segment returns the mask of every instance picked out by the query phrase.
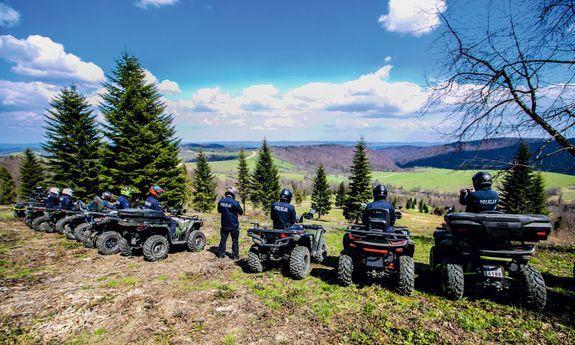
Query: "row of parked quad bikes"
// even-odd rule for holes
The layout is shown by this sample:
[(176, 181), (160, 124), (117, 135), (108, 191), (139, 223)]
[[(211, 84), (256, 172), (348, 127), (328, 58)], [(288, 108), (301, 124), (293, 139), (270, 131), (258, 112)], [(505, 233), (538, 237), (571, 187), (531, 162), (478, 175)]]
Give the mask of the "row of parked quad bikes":
[[(519, 303), (531, 308), (542, 309), (546, 303), (546, 287), (541, 273), (528, 264), (536, 249), (536, 243), (547, 239), (552, 228), (550, 219), (543, 215), (511, 215), (492, 211), (481, 213), (448, 213), (442, 226), (434, 232), (435, 245), (431, 248), (429, 261), (433, 277), (443, 295), (452, 300), (462, 299), (465, 290), (472, 287), (492, 290), (517, 298)], [(169, 239), (169, 226), (162, 212), (142, 209), (129, 209), (106, 212), (97, 212), (82, 210), (47, 209), (35, 202), (16, 204), (15, 215), (24, 218), (25, 223), (36, 231), (57, 232), (65, 235), (68, 239), (82, 242), (88, 248), (97, 248), (100, 253), (106, 255), (118, 253), (129, 256), (141, 250), (146, 260), (155, 261), (164, 259), (172, 247), (184, 247), (193, 252), (202, 250), (205, 245), (205, 236), (200, 230), (204, 222), (197, 216), (184, 216), (182, 211), (174, 210), (172, 216), (178, 223), (176, 239)], [(364, 278), (383, 279), (402, 294), (409, 295), (414, 291), (415, 269), (413, 258), (415, 246), (407, 227), (395, 225), (392, 232), (385, 232), (389, 218), (386, 210), (371, 210), (368, 225), (355, 224), (348, 226), (343, 238), (343, 250), (338, 259), (337, 278), (340, 285), (347, 286)], [(283, 229), (269, 229), (254, 222), (247, 235), (254, 240), (247, 257), (247, 269), (252, 272), (261, 272), (266, 268), (282, 264), (293, 279), (304, 279), (310, 271), (310, 262), (322, 263), (327, 256), (325, 229), (318, 224), (303, 224), (303, 219), (313, 219), (313, 211), (303, 215), (299, 224)], [(397, 219), (401, 219), (401, 212), (396, 212)]]

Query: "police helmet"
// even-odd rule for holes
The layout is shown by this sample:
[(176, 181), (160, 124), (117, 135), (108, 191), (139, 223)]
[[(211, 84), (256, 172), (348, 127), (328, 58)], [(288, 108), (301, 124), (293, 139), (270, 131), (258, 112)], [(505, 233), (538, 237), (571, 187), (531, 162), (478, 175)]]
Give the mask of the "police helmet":
[(110, 201), (112, 199), (113, 195), (112, 193), (106, 191), (101, 194), (101, 198), (102, 200), (106, 200)]
[(133, 193), (137, 190), (134, 188), (129, 186), (125, 186), (121, 188), (121, 190), (120, 194), (125, 196), (130, 197), (132, 193)]
[(234, 187), (228, 187), (225, 192), (224, 194), (225, 196), (229, 196), (235, 199), (236, 193), (236, 191)]
[(475, 190), (486, 189), (487, 189), (491, 188), (492, 184), (492, 177), (490, 173), (481, 171), (475, 174), (472, 178), (473, 185)]
[(379, 184), (373, 190), (373, 194), (374, 200), (384, 200), (387, 198), (388, 192), (388, 191), (385, 185)]
[(71, 197), (73, 196), (73, 190), (70, 188), (65, 188), (62, 190), (62, 194), (65, 195), (67, 195)]
[(163, 190), (160, 186), (156, 185), (152, 186), (151, 186), (149, 190), (149, 193), (157, 197), (160, 197), (161, 193), (162, 193), (166, 190)]
[(56, 195), (54, 196), (59, 196), (60, 192), (60, 189), (56, 187), (53, 187), (49, 189), (49, 193)]
[(285, 202), (290, 203), (293, 195), (291, 191), (288, 189), (283, 189), (280, 193), (280, 195), (279, 200)]

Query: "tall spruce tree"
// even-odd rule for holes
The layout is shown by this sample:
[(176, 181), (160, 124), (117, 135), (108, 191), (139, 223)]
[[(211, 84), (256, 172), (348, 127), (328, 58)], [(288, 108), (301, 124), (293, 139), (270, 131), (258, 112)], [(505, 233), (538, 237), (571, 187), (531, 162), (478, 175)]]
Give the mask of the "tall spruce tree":
[(245, 151), (241, 148), (239, 156), (238, 170), (237, 181), (238, 181), (237, 188), (244, 211), (245, 209), (245, 202), (249, 199), (250, 189), (250, 179), (249, 170), (246, 159)]
[(251, 177), (251, 191), (250, 198), (254, 205), (262, 209), (267, 210), (271, 205), (279, 196), (280, 191), (279, 172), (273, 161), (271, 150), (267, 143), (266, 139), (264, 139), (258, 154), (256, 165)]
[(51, 109), (47, 110), (45, 131), (46, 142), (42, 145), (45, 152), (51, 180), (59, 186), (72, 188), (78, 198), (90, 196), (99, 192), (99, 176), (101, 172), (100, 158), (99, 154), (101, 145), (100, 133), (95, 119), (96, 117), (85, 98), (75, 87), (63, 88), (58, 95), (52, 99), (50, 103)]
[(327, 180), (327, 176), (323, 164), (320, 164), (316, 172), (316, 175), (313, 180), (313, 190), (311, 198), (312, 202), (311, 207), (317, 211), (318, 215), (318, 221), (322, 215), (327, 215), (331, 209), (331, 192)]
[(357, 222), (362, 212), (362, 203), (367, 203), (371, 198), (370, 182), (371, 178), (370, 164), (367, 155), (367, 145), (362, 137), (356, 145), (351, 170), (349, 189), (343, 209), (343, 214), (346, 219)]
[(212, 173), (207, 158), (201, 148), (196, 159), (196, 166), (193, 172), (192, 185), (192, 204), (195, 209), (204, 212), (209, 212), (214, 208), (217, 195), (216, 190), (216, 177)]
[(15, 189), (16, 189), (14, 181), (12, 177), (8, 171), (5, 167), (0, 167), (0, 204), (4, 205), (14, 203), (16, 200), (16, 193)]
[(531, 181), (532, 170), (529, 165), (529, 152), (527, 144), (521, 143), (518, 150), (512, 167), (506, 174), (503, 180), (499, 206), (506, 211), (505, 212), (514, 214), (523, 213), (529, 213), (530, 206), (529, 197), (529, 192)]
[(344, 203), (345, 203), (345, 199), (347, 191), (345, 185), (346, 184), (342, 181), (339, 186), (337, 191), (336, 194), (335, 206), (338, 207), (343, 207)]
[(31, 149), (27, 148), (20, 160), (20, 192), (19, 190), (20, 199), (24, 200), (35, 191), (35, 188), (39, 186), (44, 187), (43, 185), (45, 181), (44, 173), (44, 169), (38, 158)]
[(106, 164), (105, 183), (106, 188), (117, 190), (125, 185), (134, 186), (140, 191), (135, 197), (143, 198), (151, 185), (159, 185), (167, 191), (162, 196), (171, 206), (186, 202), (186, 177), (181, 168), (178, 156), (180, 140), (175, 137), (175, 129), (172, 124), (173, 116), (165, 112), (165, 106), (155, 84), (146, 83), (144, 69), (134, 55), (125, 52), (115, 61), (116, 65), (108, 82), (104, 83), (105, 92), (102, 96), (103, 101), (100, 106), (101, 111), (105, 118), (104, 132), (108, 140), (103, 153)]
[(541, 173), (534, 173), (531, 177), (530, 183), (530, 187), (527, 193), (527, 195), (529, 202), (529, 213), (538, 214), (548, 214), (547, 203), (547, 197), (545, 193), (544, 182), (543, 177)]

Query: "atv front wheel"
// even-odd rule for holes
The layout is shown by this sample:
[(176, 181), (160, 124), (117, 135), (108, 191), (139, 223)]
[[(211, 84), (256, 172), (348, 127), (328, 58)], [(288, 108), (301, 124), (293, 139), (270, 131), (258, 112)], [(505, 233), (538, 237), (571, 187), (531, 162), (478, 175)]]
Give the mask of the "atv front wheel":
[(449, 299), (454, 300), (458, 300), (463, 297), (464, 289), (464, 274), (462, 266), (458, 264), (452, 263), (448, 263), (443, 265), (442, 266), (442, 291), (445, 296)]
[(195, 230), (190, 233), (187, 241), (187, 245), (188, 249), (192, 252), (196, 252), (200, 251), (204, 249), (206, 243), (206, 239), (204, 233), (198, 230)]
[(96, 247), (98, 248), (98, 252), (103, 255), (110, 255), (115, 254), (120, 252), (120, 248), (119, 245), (122, 238), (121, 234), (115, 231), (105, 231), (97, 238), (96, 243)]
[(81, 242), (83, 243), (84, 247), (89, 248), (95, 248), (96, 246), (96, 240), (95, 235), (93, 232), (91, 228), (86, 230), (83, 233)]
[(42, 231), (43, 231), (47, 233), (54, 233), (55, 231), (55, 230), (52, 226), (49, 221), (47, 221), (41, 224)]
[(120, 255), (125, 256), (132, 256), (132, 249), (128, 242), (126, 238), (122, 237), (119, 243), (120, 252)]
[(55, 229), (58, 233), (63, 234), (64, 234), (66, 224), (71, 220), (70, 218), (66, 217), (64, 217), (56, 222)]
[(338, 282), (341, 286), (350, 286), (353, 282), (353, 260), (350, 254), (347, 250), (343, 250), (339, 256), (337, 276)]
[(42, 216), (35, 219), (34, 220), (31, 225), (32, 225), (32, 228), (36, 231), (40, 231), (44, 230), (42, 225), (43, 223), (48, 221), (49, 219), (49, 218), (45, 216)]
[(306, 277), (309, 271), (310, 267), (310, 253), (308, 248), (303, 246), (297, 246), (292, 249), (289, 260), (289, 271), (291, 276), (295, 279), (302, 279)]
[(533, 267), (528, 265), (520, 265), (519, 276), (520, 295), (521, 303), (527, 307), (534, 309), (541, 310), (546, 306), (546, 297), (547, 299), (545, 282), (540, 272)]
[(400, 294), (407, 295), (411, 295), (414, 289), (415, 275), (415, 270), (413, 258), (409, 256), (404, 255), (399, 257), (399, 272), (398, 277), (397, 290)]
[(145, 242), (143, 246), (143, 254), (146, 260), (151, 261), (156, 261), (161, 260), (167, 257), (168, 252), (169, 248), (169, 243), (166, 237), (161, 235), (151, 235)]
[(316, 263), (320, 264), (324, 261), (327, 256), (327, 248), (326, 243), (324, 238), (322, 237), (319, 243), (317, 251), (316, 251), (312, 257), (313, 262)]
[(261, 261), (259, 257), (259, 251), (257, 247), (256, 246), (252, 246), (249, 251), (248, 253), (247, 260), (247, 265), (250, 272), (255, 273), (259, 273), (263, 272), (263, 266)]
[(79, 242), (83, 242), (84, 232), (87, 230), (91, 229), (92, 224), (90, 223), (83, 223), (79, 225), (74, 229), (74, 234), (75, 240)]
[(71, 224), (66, 224), (64, 230), (64, 235), (65, 235), (67, 239), (71, 240), (75, 240), (74, 231), (74, 229), (69, 225)]

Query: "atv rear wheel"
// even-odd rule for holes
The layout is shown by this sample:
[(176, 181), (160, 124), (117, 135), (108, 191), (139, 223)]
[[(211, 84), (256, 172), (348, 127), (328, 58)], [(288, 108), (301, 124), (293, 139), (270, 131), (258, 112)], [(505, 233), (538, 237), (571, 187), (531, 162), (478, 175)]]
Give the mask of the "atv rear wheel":
[(119, 251), (120, 255), (125, 256), (132, 256), (132, 249), (128, 242), (126, 238), (122, 237), (122, 238), (119, 243), (120, 253)]
[(437, 256), (437, 250), (435, 246), (432, 246), (430, 250), (429, 259), (430, 270), (432, 274), (436, 274), (438, 269), (437, 266), (437, 261), (435, 260), (439, 259)]
[(313, 262), (316, 263), (320, 264), (324, 261), (327, 256), (327, 248), (326, 243), (324, 238), (322, 237), (320, 241), (318, 246), (318, 250), (316, 251), (312, 257)]
[(71, 240), (75, 240), (74, 231), (70, 224), (66, 224), (64, 230), (64, 235), (65, 235), (67, 239)]
[(338, 282), (341, 286), (350, 286), (353, 282), (353, 260), (348, 250), (343, 250), (339, 256), (337, 276)]
[(452, 263), (447, 263), (442, 265), (442, 291), (445, 296), (449, 299), (454, 300), (458, 300), (463, 297), (464, 289), (464, 274), (462, 266), (458, 264)]
[(200, 251), (204, 249), (206, 243), (206, 239), (204, 233), (198, 230), (195, 230), (190, 233), (187, 241), (187, 245), (188, 249), (192, 252), (196, 252)]
[(71, 220), (70, 218), (66, 217), (64, 217), (56, 222), (55, 228), (56, 232), (61, 233), (59, 234), (64, 234), (66, 224)]
[(297, 246), (292, 249), (289, 260), (289, 271), (291, 276), (295, 279), (302, 279), (306, 277), (309, 272), (310, 266), (310, 253), (308, 248), (303, 246)]
[(44, 222), (40, 225), (43, 231), (47, 233), (54, 233), (55, 231), (55, 230), (52, 226), (49, 221), (45, 221), (47, 222)]
[(91, 223), (83, 223), (79, 225), (74, 229), (74, 234), (75, 240), (79, 242), (83, 242), (84, 232), (89, 229), (91, 229), (92, 225)]
[(103, 255), (110, 255), (115, 254), (120, 252), (120, 248), (119, 245), (122, 238), (121, 234), (115, 231), (105, 231), (97, 238), (96, 243), (96, 247), (98, 248), (98, 252)]
[(165, 236), (159, 235), (151, 235), (145, 242), (143, 246), (143, 254), (146, 260), (151, 261), (156, 261), (161, 260), (167, 257), (168, 252), (169, 248), (169, 244), (168, 240)]
[(250, 272), (255, 273), (259, 273), (263, 272), (263, 266), (261, 261), (260, 261), (258, 248), (254, 246), (252, 246), (249, 251), (248, 253), (247, 260), (247, 266)]
[(84, 247), (89, 248), (95, 248), (96, 246), (96, 241), (97, 237), (96, 237), (91, 228), (86, 230), (83, 233), (81, 242), (83, 243)]
[(520, 293), (521, 304), (527, 307), (534, 309), (541, 310), (546, 306), (546, 297), (547, 299), (545, 282), (540, 272), (533, 267), (528, 265), (521, 265), (518, 274)]
[(36, 218), (32, 223), (32, 228), (36, 231), (42, 231), (44, 230), (42, 225), (43, 223), (48, 221), (49, 219), (49, 218), (45, 216), (43, 216)]
[(409, 256), (404, 255), (399, 257), (399, 270), (397, 286), (397, 290), (400, 294), (407, 295), (411, 295), (414, 289), (415, 275), (415, 268), (413, 258)]

